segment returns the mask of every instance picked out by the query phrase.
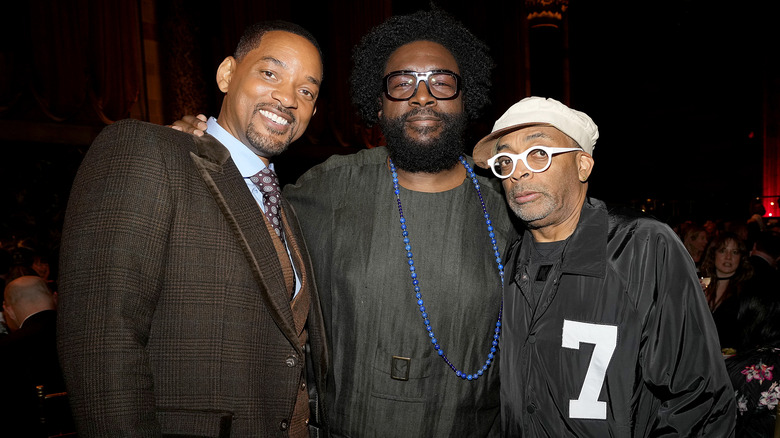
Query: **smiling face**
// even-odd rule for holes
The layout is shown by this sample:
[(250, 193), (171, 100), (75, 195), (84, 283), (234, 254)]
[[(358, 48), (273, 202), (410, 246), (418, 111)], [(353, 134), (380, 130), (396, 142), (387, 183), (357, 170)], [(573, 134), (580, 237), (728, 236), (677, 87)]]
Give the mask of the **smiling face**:
[[(574, 151), (554, 155), (547, 170), (537, 173), (529, 171), (520, 160), (513, 174), (502, 181), (507, 201), (513, 211), (531, 230), (538, 241), (554, 241), (566, 239), (573, 231), (577, 223), (587, 190), (587, 181), (593, 166), (593, 159), (583, 151)], [(534, 146), (561, 147), (577, 147), (575, 142), (556, 128), (549, 126), (531, 126), (509, 133), (498, 140), (497, 151), (519, 154)]]
[(302, 135), (315, 111), (315, 106), (322, 77), (322, 64), (317, 48), (304, 37), (285, 31), (268, 31), (262, 38), (259, 45), (240, 60), (228, 56), (222, 63), (217, 71), (217, 82), (221, 90), (226, 93), (218, 120), (220, 125), (259, 156), (266, 159), (279, 154)]
[(718, 277), (728, 277), (734, 274), (737, 270), (741, 262), (741, 257), (738, 244), (732, 239), (730, 239), (725, 241), (723, 245), (715, 251), (715, 267)]

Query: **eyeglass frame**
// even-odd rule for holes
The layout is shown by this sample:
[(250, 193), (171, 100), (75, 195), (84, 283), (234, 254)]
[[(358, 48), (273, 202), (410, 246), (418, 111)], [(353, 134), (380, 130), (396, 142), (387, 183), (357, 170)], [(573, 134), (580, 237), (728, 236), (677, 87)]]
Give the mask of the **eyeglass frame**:
[[(396, 101), (407, 101), (412, 99), (417, 94), (420, 82), (424, 82), (429, 95), (438, 100), (452, 100), (457, 98), (460, 94), (462, 86), (462, 79), (460, 75), (450, 70), (444, 69), (438, 69), (425, 72), (419, 72), (408, 70), (404, 70), (392, 71), (383, 77), (383, 90), (385, 95), (389, 100)], [(456, 80), (456, 89), (453, 96), (445, 98), (440, 98), (433, 95), (429, 85), (429, 79), (431, 75), (439, 74), (444, 73), (454, 76)], [(403, 74), (414, 75), (416, 79), (414, 91), (408, 98), (397, 98), (390, 95), (388, 84), (389, 78), (394, 75), (401, 75)]]
[[(507, 152), (498, 152), (487, 160), (488, 167), (490, 168), (494, 175), (501, 179), (505, 179), (510, 177), (515, 173), (518, 161), (518, 159), (522, 161), (526, 168), (533, 173), (540, 173), (546, 171), (551, 165), (553, 156), (562, 153), (577, 151), (582, 151), (584, 150), (578, 147), (574, 148), (570, 147), (565, 148), (561, 147), (552, 147), (539, 145), (531, 147), (520, 154), (515, 154)], [(527, 157), (530, 152), (542, 149), (547, 155), (548, 159), (546, 166), (539, 170), (532, 169), (527, 162)], [(513, 164), (512, 170), (505, 176), (498, 174), (495, 168), (495, 161), (501, 156), (507, 156), (512, 160)]]

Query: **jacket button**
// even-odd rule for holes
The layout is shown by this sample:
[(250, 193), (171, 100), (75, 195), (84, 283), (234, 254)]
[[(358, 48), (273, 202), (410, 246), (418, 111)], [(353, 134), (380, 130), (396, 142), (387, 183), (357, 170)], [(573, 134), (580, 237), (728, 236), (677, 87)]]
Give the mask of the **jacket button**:
[(531, 335), (528, 337), (528, 341), (530, 344), (534, 344), (536, 339), (535, 336), (536, 335)]
[(534, 405), (532, 404), (530, 405), (528, 405), (526, 409), (529, 414), (533, 414), (534, 413), (536, 409)]
[(285, 431), (289, 428), (289, 424), (287, 420), (282, 420), (279, 425), (280, 430)]
[(297, 362), (297, 358), (295, 355), (291, 355), (286, 358), (285, 363), (288, 367), (292, 367), (296, 366)]

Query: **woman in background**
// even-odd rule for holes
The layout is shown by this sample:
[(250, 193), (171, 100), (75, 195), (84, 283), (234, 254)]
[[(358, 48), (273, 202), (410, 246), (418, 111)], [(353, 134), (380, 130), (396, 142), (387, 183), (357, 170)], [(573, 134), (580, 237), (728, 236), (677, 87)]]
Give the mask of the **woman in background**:
[(740, 302), (740, 294), (744, 288), (747, 281), (752, 275), (753, 270), (748, 261), (748, 255), (744, 242), (735, 234), (726, 232), (721, 234), (712, 241), (704, 256), (701, 268), (701, 275), (709, 279), (709, 284), (705, 289), (705, 294), (717, 328), (722, 349), (737, 349), (741, 342), (741, 336), (737, 324), (737, 318)]
[(685, 247), (693, 259), (698, 270), (701, 265), (704, 253), (708, 243), (707, 231), (703, 227), (693, 224), (689, 224), (683, 231), (682, 239)]

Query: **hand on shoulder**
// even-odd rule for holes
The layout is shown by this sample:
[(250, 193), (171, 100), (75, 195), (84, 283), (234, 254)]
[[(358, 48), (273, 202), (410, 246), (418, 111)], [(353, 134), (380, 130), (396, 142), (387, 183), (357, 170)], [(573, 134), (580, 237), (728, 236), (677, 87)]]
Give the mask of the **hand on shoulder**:
[(198, 114), (197, 116), (191, 115), (186, 115), (181, 118), (183, 119), (178, 120), (167, 126), (173, 129), (194, 135), (199, 137), (203, 136), (207, 128), (207, 117), (203, 114)]

